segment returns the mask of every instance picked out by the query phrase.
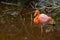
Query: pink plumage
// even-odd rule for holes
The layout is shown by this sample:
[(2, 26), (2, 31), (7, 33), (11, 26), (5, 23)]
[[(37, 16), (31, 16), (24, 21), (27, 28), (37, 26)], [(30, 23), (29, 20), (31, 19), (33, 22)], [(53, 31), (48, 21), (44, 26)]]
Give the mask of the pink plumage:
[(40, 23), (44, 24), (44, 23), (48, 22), (51, 17), (50, 17), (45, 14), (40, 14), (38, 18)]
[(37, 16), (34, 18), (34, 22), (35, 24), (39, 23), (43, 25), (44, 24), (47, 22), (52, 21), (52, 18), (48, 16), (45, 14), (40, 14), (39, 10), (36, 10), (34, 16)]

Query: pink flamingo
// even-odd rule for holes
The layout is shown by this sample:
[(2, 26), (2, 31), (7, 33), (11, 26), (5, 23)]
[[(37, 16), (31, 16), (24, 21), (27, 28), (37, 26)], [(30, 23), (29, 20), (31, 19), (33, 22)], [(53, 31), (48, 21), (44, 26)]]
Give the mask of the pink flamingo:
[(34, 23), (36, 24), (40, 23), (41, 25), (41, 37), (43, 33), (43, 26), (46, 25), (44, 24), (48, 22), (49, 23), (53, 23), (53, 21), (54, 19), (50, 17), (45, 14), (40, 14), (40, 11), (38, 10), (36, 10), (34, 14), (35, 18), (34, 19)]

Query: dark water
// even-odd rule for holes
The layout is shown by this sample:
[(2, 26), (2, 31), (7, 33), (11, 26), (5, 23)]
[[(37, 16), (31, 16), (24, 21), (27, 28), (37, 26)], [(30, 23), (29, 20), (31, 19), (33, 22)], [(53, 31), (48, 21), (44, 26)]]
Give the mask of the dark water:
[[(28, 18), (23, 18), (19, 16), (4, 16), (0, 15), (0, 39), (3, 40), (41, 40), (41, 38), (40, 25), (39, 24), (35, 25), (33, 22), (33, 18), (31, 22), (31, 18), (27, 17)], [(47, 32), (49, 33), (44, 32), (43, 35), (42, 40), (60, 40), (60, 31), (58, 30), (53, 31), (55, 32)]]
[[(60, 24), (56, 23), (56, 27), (58, 29), (54, 30), (53, 32), (51, 31), (47, 33), (45, 31), (47, 27), (51, 27), (51, 25), (45, 25), (45, 27), (44, 27), (43, 37), (41, 38), (41, 30), (40, 27), (42, 26), (40, 24), (35, 25), (33, 22), (33, 19), (34, 17), (33, 17), (33, 14), (32, 15), (30, 14), (27, 15), (27, 14), (25, 15), (25, 14), (20, 14), (18, 15), (17, 13), (16, 15), (12, 14), (14, 12), (15, 13), (15, 12), (18, 12), (19, 13), (18, 11), (16, 11), (17, 9), (15, 10), (13, 9), (13, 10), (9, 10), (9, 12), (8, 11), (6, 11), (6, 9), (3, 8), (3, 9), (0, 8), (1, 10), (0, 10), (0, 40), (60, 40), (60, 29), (59, 26), (60, 26)], [(10, 15), (10, 12), (12, 15)], [(24, 11), (23, 13), (25, 13)], [(14, 10), (14, 11), (13, 11)], [(20, 11), (20, 10), (19, 10)], [(25, 10), (26, 11), (26, 10)]]

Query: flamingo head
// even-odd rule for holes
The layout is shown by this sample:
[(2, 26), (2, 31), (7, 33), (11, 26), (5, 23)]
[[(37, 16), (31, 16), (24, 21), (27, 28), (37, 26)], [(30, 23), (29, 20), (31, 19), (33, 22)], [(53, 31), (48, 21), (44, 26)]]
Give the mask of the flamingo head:
[(38, 11), (37, 9), (34, 14), (34, 16), (41, 14), (40, 13), (39, 9)]

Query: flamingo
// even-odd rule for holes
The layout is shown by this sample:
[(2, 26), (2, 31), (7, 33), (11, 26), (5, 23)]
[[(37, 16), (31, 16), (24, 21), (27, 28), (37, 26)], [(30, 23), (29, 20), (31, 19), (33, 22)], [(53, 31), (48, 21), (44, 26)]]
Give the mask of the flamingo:
[(39, 14), (42, 13), (38, 10), (36, 10), (34, 14), (35, 18), (34, 19), (34, 23), (36, 24), (40, 23), (41, 25), (41, 37), (43, 33), (43, 28), (45, 24), (46, 23), (55, 24), (53, 23), (54, 19), (53, 18), (48, 16), (45, 14)]

